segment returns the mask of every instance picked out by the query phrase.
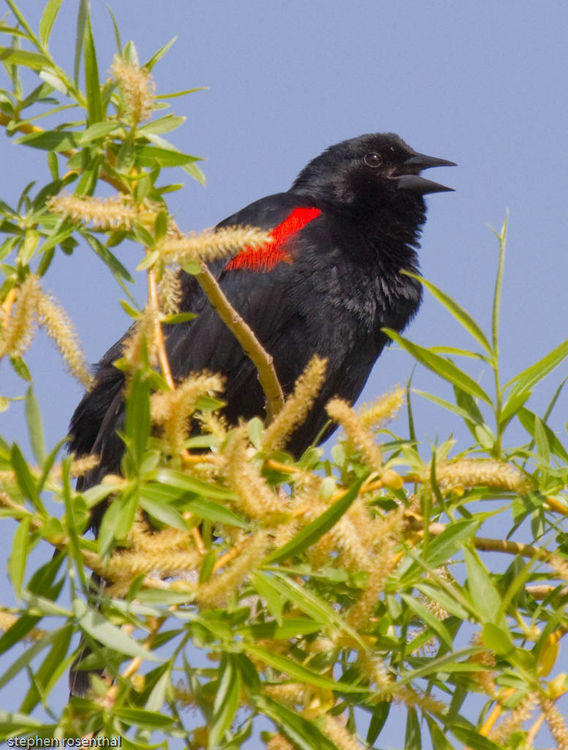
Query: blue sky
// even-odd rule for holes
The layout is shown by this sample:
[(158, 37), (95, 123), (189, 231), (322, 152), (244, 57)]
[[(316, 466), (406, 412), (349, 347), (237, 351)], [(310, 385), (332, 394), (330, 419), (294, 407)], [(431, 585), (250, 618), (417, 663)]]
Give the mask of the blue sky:
[[(459, 168), (437, 171), (436, 177), (457, 191), (428, 197), (429, 215), (420, 252), (423, 275), (455, 297), (482, 323), (488, 326), (498, 245), (486, 225), (500, 226), (508, 209), (510, 225), (501, 332), (504, 374), (508, 378), (566, 338), (566, 279), (568, 275), (568, 154), (565, 144), (568, 122), (566, 91), (568, 4), (509, 0), (455, 3), (448, 0), (288, 0), (284, 2), (260, 0), (167, 0), (111, 3), (124, 40), (134, 39), (143, 61), (175, 34), (179, 41), (154, 71), (159, 93), (206, 85), (210, 89), (175, 101), (175, 112), (188, 118), (172, 139), (183, 150), (205, 157), (206, 188), (192, 181), (170, 201), (184, 230), (206, 228), (262, 195), (287, 189), (298, 171), (327, 145), (366, 132), (396, 131), (417, 150), (458, 162)], [(75, 321), (89, 360), (94, 362), (129, 324), (119, 305), (119, 288), (89, 249), (80, 246), (71, 259), (58, 257), (46, 282)], [(40, 335), (29, 356), (50, 444), (62, 436), (81, 390), (63, 370), (49, 342)], [(17, 147), (0, 134), (1, 198), (11, 203), (29, 181), (44, 174), (41, 153)], [(406, 334), (421, 344), (471, 345), (439, 306), (428, 297)], [(382, 355), (363, 396), (366, 400), (408, 379), (413, 364), (408, 355), (392, 349)], [(51, 44), (58, 61), (71, 65), (75, 2), (65, 1)], [(454, 431), (457, 425), (434, 406), (417, 402), (418, 430), (426, 442)], [(100, 69), (109, 70), (115, 40), (105, 4), (93, 1)], [(3, 436), (24, 441), (23, 408), (17, 404), (1, 416)], [(421, 368), (416, 369), (415, 386), (448, 397), (450, 392)], [(540, 410), (566, 370), (566, 366), (547, 380), (533, 404)], [(15, 395), (23, 389), (5, 368), (0, 372), (2, 394)], [(20, 6), (35, 27), (44, 2), (21, 0)], [(131, 246), (120, 258), (132, 269), (141, 257)], [(556, 424), (562, 432), (567, 399), (560, 398)], [(470, 369), (489, 388), (490, 372)]]

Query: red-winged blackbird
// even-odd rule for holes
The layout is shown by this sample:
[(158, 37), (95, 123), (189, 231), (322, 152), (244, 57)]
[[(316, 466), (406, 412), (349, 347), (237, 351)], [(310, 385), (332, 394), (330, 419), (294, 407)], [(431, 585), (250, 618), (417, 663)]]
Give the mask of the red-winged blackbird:
[[(301, 171), (290, 190), (259, 199), (217, 225), (250, 225), (271, 231), (272, 241), (260, 249), (245, 250), (231, 260), (216, 261), (210, 266), (228, 299), (248, 323), (272, 358), (285, 395), (315, 353), (327, 358), (326, 381), (306, 421), (293, 434), (286, 449), (298, 456), (320, 435), (327, 419), (324, 405), (335, 394), (352, 402), (358, 397), (378, 356), (388, 341), (381, 327), (403, 331), (421, 303), (421, 285), (400, 270), (418, 271), (418, 237), (426, 216), (424, 194), (452, 190), (420, 176), (421, 170), (438, 166), (454, 166), (453, 162), (417, 153), (394, 134), (368, 134), (331, 146)], [(230, 423), (264, 413), (265, 399), (253, 365), (208, 302), (193, 276), (182, 274), (182, 310), (198, 313), (196, 319), (170, 327), (166, 332), (166, 350), (175, 379), (204, 369), (225, 375), (225, 415)], [(104, 355), (96, 369), (96, 385), (83, 398), (72, 417), (70, 450), (77, 455), (95, 453), (101, 462), (81, 483), (83, 488), (98, 483), (107, 472), (118, 472), (124, 446), (117, 432), (124, 426), (123, 373), (112, 365), (121, 355), (121, 340)], [(94, 513), (93, 527), (100, 523), (100, 514)]]

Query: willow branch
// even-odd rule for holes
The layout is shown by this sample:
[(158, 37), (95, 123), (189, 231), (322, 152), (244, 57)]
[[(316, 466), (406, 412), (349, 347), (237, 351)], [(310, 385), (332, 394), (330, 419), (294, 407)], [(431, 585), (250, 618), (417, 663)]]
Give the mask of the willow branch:
[[(26, 134), (48, 132), (43, 129), (30, 123), (26, 122), (19, 123), (15, 122), (8, 116), (0, 112), (0, 126), (7, 126), (11, 124), (14, 131), (18, 131)], [(108, 183), (118, 191), (122, 193), (126, 192), (123, 182), (112, 175), (102, 167), (98, 177)], [(60, 155), (68, 159), (79, 152), (75, 149), (56, 152)], [(74, 172), (80, 173), (80, 169), (73, 169)]]
[(166, 350), (162, 327), (159, 316), (159, 304), (157, 287), (155, 273), (155, 271), (152, 267), (148, 272), (148, 291), (149, 301), (153, 314), (152, 319), (154, 328), (156, 347), (160, 367), (166, 381), (171, 389), (175, 391), (175, 384)]
[(207, 267), (205, 263), (201, 263), (201, 270), (195, 277), (206, 295), (210, 303), (226, 326), (233, 334), (243, 350), (253, 363), (258, 373), (258, 378), (266, 398), (266, 414), (268, 424), (278, 414), (282, 407), (284, 402), (283, 392), (275, 370), (272, 356), (265, 350), (250, 327), (231, 305), (216, 280)]

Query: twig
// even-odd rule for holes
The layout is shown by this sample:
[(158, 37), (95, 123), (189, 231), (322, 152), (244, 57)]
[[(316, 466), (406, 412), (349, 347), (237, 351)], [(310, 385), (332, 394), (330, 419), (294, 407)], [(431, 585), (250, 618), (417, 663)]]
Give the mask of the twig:
[(162, 327), (159, 316), (159, 304), (157, 287), (155, 275), (155, 271), (152, 267), (148, 272), (148, 293), (149, 301), (153, 314), (152, 318), (155, 332), (156, 349), (161, 370), (166, 381), (171, 389), (175, 391), (175, 382), (173, 378), (166, 350)]
[(232, 306), (204, 262), (202, 263), (200, 272), (195, 277), (206, 295), (210, 303), (223, 322), (236, 338), (244, 352), (251, 360), (257, 370), (259, 381), (266, 397), (266, 415), (268, 424), (278, 414), (284, 404), (284, 396), (274, 366), (272, 357), (263, 347), (250, 327)]

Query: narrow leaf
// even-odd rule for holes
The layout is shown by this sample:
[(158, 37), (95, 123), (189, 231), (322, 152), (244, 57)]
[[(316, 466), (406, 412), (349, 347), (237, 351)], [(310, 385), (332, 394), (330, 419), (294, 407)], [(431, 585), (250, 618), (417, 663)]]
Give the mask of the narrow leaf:
[(42, 46), (47, 47), (52, 28), (63, 0), (48, 0), (41, 17), (39, 27), (39, 35)]
[(506, 384), (505, 388), (510, 388), (511, 392), (509, 398), (514, 394), (518, 394), (531, 389), (542, 379), (563, 361), (568, 355), (568, 338), (565, 341), (538, 361), (524, 370), (513, 378)]
[(87, 98), (87, 106), (90, 125), (99, 122), (103, 119), (103, 103), (99, 78), (97, 59), (89, 12), (87, 11), (85, 22), (84, 51), (85, 77), (85, 82)]
[(42, 465), (45, 461), (46, 455), (43, 428), (40, 409), (32, 386), (30, 385), (27, 390), (25, 401), (25, 411), (31, 445), (34, 457), (38, 464)]
[(218, 687), (215, 697), (212, 720), (209, 731), (208, 746), (211, 750), (217, 747), (234, 720), (239, 704), (241, 685), (241, 679), (240, 672), (236, 667), (233, 655), (224, 653), (222, 657), (219, 670), (220, 678)]
[(404, 270), (404, 274), (416, 279), (430, 291), (430, 292), (471, 335), (475, 339), (482, 345), (490, 355), (492, 352), (491, 345), (484, 333), (477, 323), (461, 305), (440, 289), (424, 278)]
[(51, 61), (45, 55), (38, 53), (26, 51), (20, 49), (9, 47), (4, 47), (0, 46), (0, 61), (10, 65), (21, 65), (36, 70), (51, 67)]
[(468, 375), (460, 369), (452, 362), (433, 353), (429, 350), (416, 344), (401, 336), (392, 329), (385, 328), (381, 329), (392, 339), (413, 356), (418, 361), (444, 379), (455, 385), (471, 395), (480, 398), (488, 404), (492, 403), (490, 398), (486, 392)]
[(274, 551), (267, 559), (266, 563), (276, 563), (298, 554), (313, 544), (335, 525), (348, 509), (356, 498), (362, 483), (362, 479), (353, 484), (345, 494), (323, 513), (305, 527), (281, 548)]
[(88, 607), (82, 600), (77, 599), (73, 601), (73, 610), (80, 626), (87, 634), (97, 641), (113, 650), (132, 657), (139, 657), (151, 661), (163, 661), (159, 657), (146, 649), (135, 640), (118, 627), (109, 622), (99, 611)]

